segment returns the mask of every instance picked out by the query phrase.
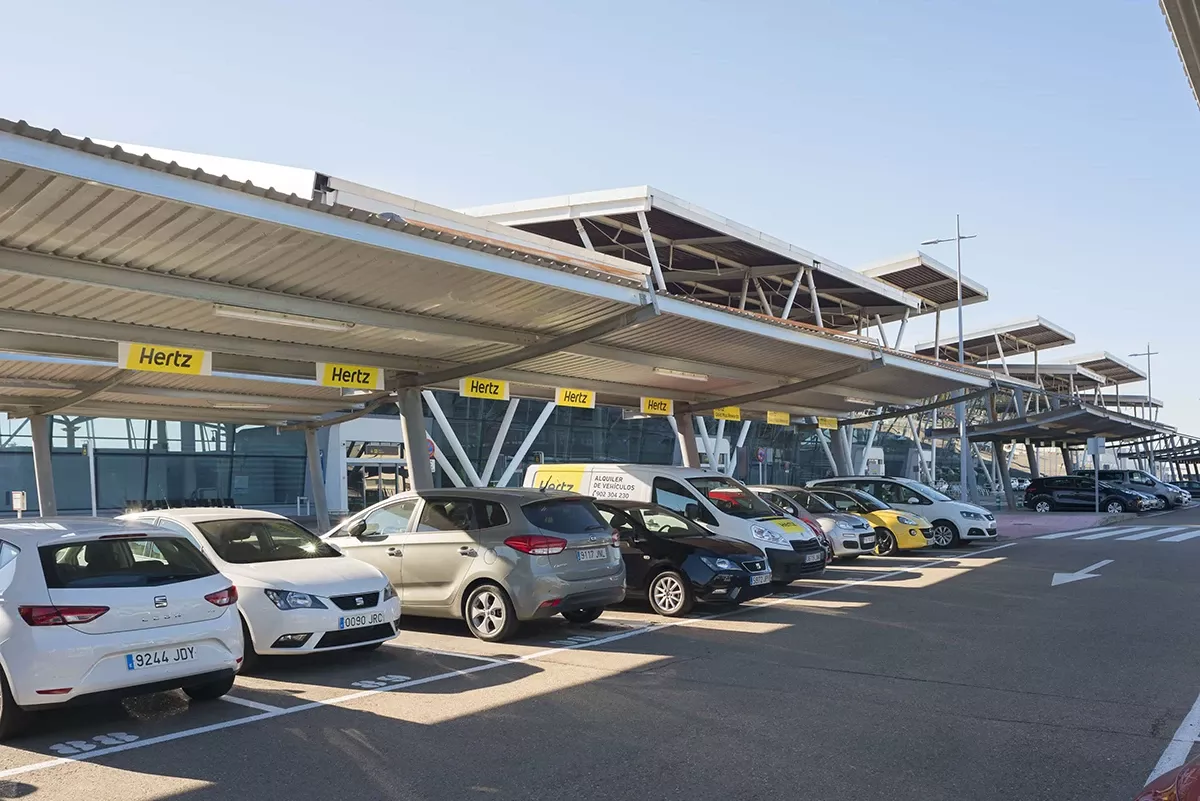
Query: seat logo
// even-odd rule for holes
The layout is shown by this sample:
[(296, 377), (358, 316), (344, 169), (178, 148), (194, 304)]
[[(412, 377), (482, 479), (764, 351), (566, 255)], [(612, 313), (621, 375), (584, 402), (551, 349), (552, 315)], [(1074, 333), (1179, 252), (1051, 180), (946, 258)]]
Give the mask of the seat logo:
[(154, 604), (156, 608), (164, 608), (168, 606), (168, 601), (166, 596), (156, 596), (154, 599)]
[(355, 603), (356, 607), (361, 607), (365, 605), (365, 600), (362, 596), (355, 597)]

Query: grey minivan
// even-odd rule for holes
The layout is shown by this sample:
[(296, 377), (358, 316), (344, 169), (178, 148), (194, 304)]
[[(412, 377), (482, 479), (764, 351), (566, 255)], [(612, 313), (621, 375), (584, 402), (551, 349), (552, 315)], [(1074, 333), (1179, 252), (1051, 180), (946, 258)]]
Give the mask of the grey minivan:
[[(1167, 483), (1144, 471), (1135, 469), (1112, 470), (1100, 469), (1099, 480), (1112, 485), (1157, 497), (1164, 502), (1164, 507), (1182, 506), (1190, 499), (1190, 495), (1175, 485)], [(1092, 478), (1096, 475), (1093, 469), (1077, 469), (1072, 474)]]
[(349, 556), (374, 564), (388, 576), (400, 595), (405, 615), (464, 619), (473, 635), (485, 641), (501, 641), (513, 636), (520, 622), (559, 614), (573, 622), (588, 622), (599, 617), (606, 606), (623, 601), (625, 572), (616, 535), (589, 498), (570, 493), (520, 488), (468, 488), (412, 491), (395, 495), (350, 517), (323, 537)]

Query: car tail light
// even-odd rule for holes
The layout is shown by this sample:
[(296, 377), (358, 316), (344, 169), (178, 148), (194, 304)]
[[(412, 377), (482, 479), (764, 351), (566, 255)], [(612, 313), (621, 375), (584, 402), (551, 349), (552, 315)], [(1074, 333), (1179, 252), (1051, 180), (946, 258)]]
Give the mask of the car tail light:
[(108, 611), (110, 607), (98, 606), (19, 606), (18, 611), (23, 620), (29, 625), (34, 627), (67, 625), (87, 623), (95, 620)]
[(620, 548), (620, 535), (618, 530), (614, 529), (612, 532), (611, 543), (612, 547), (616, 548)]
[(567, 541), (561, 538), (541, 535), (521, 535), (510, 537), (505, 540), (504, 544), (520, 552), (533, 555), (551, 555), (560, 553), (567, 547)]
[(61, 695), (70, 693), (74, 688), (68, 687), (66, 688), (40, 689), (35, 691), (38, 695)]
[(231, 605), (237, 602), (238, 598), (236, 587), (231, 586), (222, 590), (205, 595), (205, 599), (216, 606), (223, 607)]

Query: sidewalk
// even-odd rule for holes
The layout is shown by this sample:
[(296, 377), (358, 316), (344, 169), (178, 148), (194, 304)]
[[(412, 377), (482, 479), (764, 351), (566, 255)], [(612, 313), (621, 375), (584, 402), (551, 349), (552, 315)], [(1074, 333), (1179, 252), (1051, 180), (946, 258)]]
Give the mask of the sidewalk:
[(999, 536), (1008, 539), (1026, 538), (1048, 533), (1080, 530), (1128, 520), (1135, 520), (1139, 517), (1134, 514), (1078, 513), (1056, 512), (1040, 514), (1032, 511), (1022, 510), (1010, 512), (1006, 510), (994, 510)]

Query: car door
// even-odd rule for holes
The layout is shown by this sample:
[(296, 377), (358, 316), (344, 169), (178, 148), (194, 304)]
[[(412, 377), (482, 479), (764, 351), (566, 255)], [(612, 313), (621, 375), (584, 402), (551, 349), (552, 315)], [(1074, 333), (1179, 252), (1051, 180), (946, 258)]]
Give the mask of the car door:
[(640, 525), (633, 516), (621, 510), (598, 508), (599, 512), (618, 534), (621, 554), (626, 570), (626, 586), (628, 590), (641, 593), (645, 591), (645, 583), (652, 556), (643, 549), (647, 540)]
[(346, 524), (329, 536), (329, 541), (340, 549), (346, 555), (369, 563), (381, 570), (395, 586), (402, 587), (402, 549), (404, 538), (410, 527), (419, 499), (409, 498), (372, 509), (362, 519), (366, 527), (358, 537), (348, 535)]
[(402, 551), (402, 603), (415, 607), (448, 611), (459, 589), (475, 562), (485, 550), (476, 539), (481, 528), (479, 502), (468, 497), (426, 495), (418, 512), (417, 524), (401, 537)]

